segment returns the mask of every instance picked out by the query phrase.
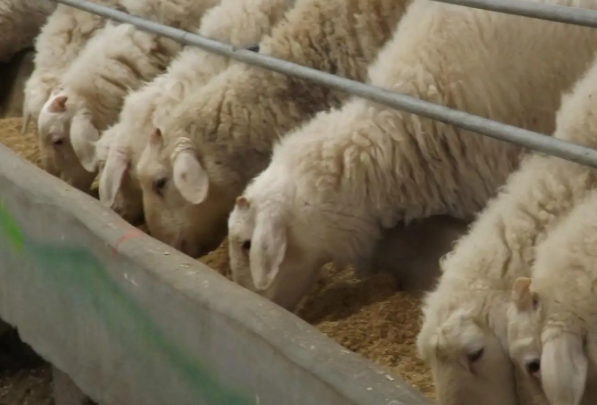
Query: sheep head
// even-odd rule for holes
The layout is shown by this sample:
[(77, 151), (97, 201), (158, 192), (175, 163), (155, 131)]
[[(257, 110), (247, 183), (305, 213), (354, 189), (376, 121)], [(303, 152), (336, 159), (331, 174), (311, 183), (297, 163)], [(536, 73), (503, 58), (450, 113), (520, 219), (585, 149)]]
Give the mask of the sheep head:
[(74, 103), (70, 104), (72, 97), (66, 90), (56, 89), (44, 105), (38, 119), (39, 143), (42, 166), (45, 170), (77, 188), (86, 191), (94, 180), (95, 174), (87, 171), (81, 164), (73, 148), (70, 137), (71, 129), (71, 122), (73, 118)]
[(193, 142), (186, 135), (165, 139), (160, 129), (155, 129), (151, 135), (137, 165), (137, 173), (143, 196), (143, 209), (147, 226), (152, 235), (163, 242), (171, 245), (189, 255), (196, 257), (215, 248), (224, 239), (226, 228), (226, 219), (233, 203), (229, 197), (211, 184), (208, 170), (199, 158), (199, 152)]
[[(502, 404), (514, 405), (518, 404), (513, 365), (504, 346), (505, 336), (498, 335), (505, 326), (506, 310), (503, 303), (507, 301), (507, 296), (504, 291), (496, 290), (492, 284), (485, 284), (482, 280), (447, 277), (444, 273), (436, 290), (427, 296), (423, 308), (424, 322), (417, 339), (417, 347), (419, 354), (431, 369), (438, 395), (439, 402), (445, 405), (458, 405), (466, 403)], [(449, 256), (441, 263), (445, 273), (445, 263)]]
[(246, 288), (263, 296), (291, 311), (295, 309), (317, 278), (320, 267), (328, 261), (321, 248), (311, 234), (316, 230), (307, 231), (300, 226), (297, 216), (291, 215), (293, 201), (288, 192), (287, 182), (283, 173), (270, 166), (249, 185), (244, 194), (236, 199), (236, 203), (228, 221), (230, 265), (234, 281)]

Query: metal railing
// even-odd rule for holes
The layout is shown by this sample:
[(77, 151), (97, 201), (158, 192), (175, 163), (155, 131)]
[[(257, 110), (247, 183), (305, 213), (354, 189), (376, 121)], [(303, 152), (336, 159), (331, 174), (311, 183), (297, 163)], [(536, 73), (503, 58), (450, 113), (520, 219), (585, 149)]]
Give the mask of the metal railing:
[[(197, 47), (205, 51), (214, 53), (290, 76), (299, 78), (372, 101), (389, 107), (422, 116), (503, 141), (508, 142), (533, 150), (592, 167), (597, 169), (597, 150), (535, 132), (502, 123), (378, 87), (347, 79), (297, 64), (237, 47), (151, 21), (110, 8), (83, 0), (54, 0), (60, 3), (108, 18), (118, 22), (131, 24), (144, 31), (161, 35), (183, 44)], [(597, 27), (597, 11), (516, 0), (435, 0), (442, 2), (547, 20), (593, 27)]]
[(440, 2), (504, 13), (551, 21), (590, 27), (597, 28), (597, 11), (588, 9), (577, 8), (543, 3), (536, 3), (527, 1), (511, 0), (434, 0)]

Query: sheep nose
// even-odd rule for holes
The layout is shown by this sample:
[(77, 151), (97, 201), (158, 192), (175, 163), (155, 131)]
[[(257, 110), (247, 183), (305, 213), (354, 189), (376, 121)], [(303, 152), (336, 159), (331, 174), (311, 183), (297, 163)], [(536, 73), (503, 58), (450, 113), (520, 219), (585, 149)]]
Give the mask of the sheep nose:
[(525, 365), (527, 371), (530, 375), (534, 376), (538, 376), (538, 375), (540, 371), (540, 360), (538, 359), (533, 359), (531, 360), (526, 362)]

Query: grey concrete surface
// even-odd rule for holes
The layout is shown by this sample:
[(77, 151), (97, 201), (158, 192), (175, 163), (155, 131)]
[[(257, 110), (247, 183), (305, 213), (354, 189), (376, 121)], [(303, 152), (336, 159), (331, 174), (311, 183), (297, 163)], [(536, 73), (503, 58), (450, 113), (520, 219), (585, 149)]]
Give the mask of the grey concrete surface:
[(21, 337), (41, 355), (67, 374), (82, 391), (99, 404), (116, 405), (422, 405), (430, 403), (395, 376), (388, 378), (384, 371), (365, 359), (344, 349), (292, 314), (228, 281), (196, 261), (143, 234), (135, 234), (133, 228), (99, 202), (49, 175), (0, 146), (0, 199), (6, 210), (0, 210), (0, 318), (18, 327)]

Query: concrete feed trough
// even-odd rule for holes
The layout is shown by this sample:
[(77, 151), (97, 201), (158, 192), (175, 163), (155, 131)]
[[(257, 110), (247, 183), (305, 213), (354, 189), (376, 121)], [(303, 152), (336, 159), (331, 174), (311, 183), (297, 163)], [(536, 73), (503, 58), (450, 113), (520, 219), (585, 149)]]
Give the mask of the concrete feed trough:
[(43, 356), (70, 376), (82, 390), (100, 403), (115, 404), (298, 404), (427, 404), (418, 393), (396, 380), (389, 381), (384, 371), (327, 339), (311, 326), (271, 303), (231, 283), (210, 269), (143, 234), (106, 209), (96, 200), (65, 184), (0, 146), (0, 187), (2, 198), (0, 217), (0, 317), (19, 329), (24, 340)]

